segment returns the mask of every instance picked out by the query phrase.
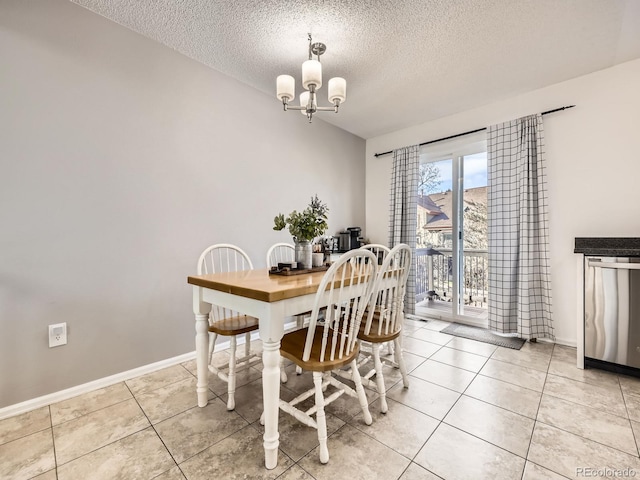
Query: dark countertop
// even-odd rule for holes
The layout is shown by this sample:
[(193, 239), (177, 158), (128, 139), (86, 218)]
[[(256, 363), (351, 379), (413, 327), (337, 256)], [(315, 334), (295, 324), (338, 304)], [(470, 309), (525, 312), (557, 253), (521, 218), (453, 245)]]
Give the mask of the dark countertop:
[(585, 255), (608, 256), (640, 256), (640, 238), (628, 237), (575, 237), (575, 244), (574, 253), (580, 253)]

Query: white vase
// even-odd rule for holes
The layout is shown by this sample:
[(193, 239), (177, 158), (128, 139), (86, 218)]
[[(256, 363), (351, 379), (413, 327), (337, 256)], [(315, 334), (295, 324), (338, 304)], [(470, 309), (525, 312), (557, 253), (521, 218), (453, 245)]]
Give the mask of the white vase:
[(298, 264), (298, 268), (308, 269), (312, 268), (312, 245), (310, 241), (300, 241), (294, 240), (295, 246), (295, 260)]

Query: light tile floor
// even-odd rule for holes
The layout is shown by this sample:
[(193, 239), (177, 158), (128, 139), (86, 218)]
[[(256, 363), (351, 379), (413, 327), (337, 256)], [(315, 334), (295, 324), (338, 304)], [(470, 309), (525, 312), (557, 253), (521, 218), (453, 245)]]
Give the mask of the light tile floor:
[[(235, 412), (226, 412), (226, 385), (215, 378), (210, 381), (210, 402), (204, 409), (196, 406), (194, 361), (178, 365), (0, 421), (0, 479), (78, 480), (123, 479), (279, 479), (284, 480), (335, 479), (504, 479), (619, 478), (640, 476), (638, 441), (640, 434), (640, 380), (597, 370), (580, 370), (575, 367), (576, 349), (541, 343), (527, 343), (518, 351), (442, 334), (445, 322), (407, 320), (405, 332), (405, 359), (411, 374), (410, 388), (404, 390), (398, 370), (386, 369), (389, 411), (382, 416), (377, 392), (367, 389), (374, 424), (365, 426), (357, 400), (344, 396), (327, 408), (330, 462), (322, 466), (318, 459), (316, 431), (281, 413), (279, 465), (269, 472), (263, 468), (262, 428), (259, 423), (262, 393), (259, 368), (246, 372), (239, 378)], [(310, 375), (297, 376), (289, 364), (289, 381), (281, 389), (282, 398), (290, 399), (311, 386)]]

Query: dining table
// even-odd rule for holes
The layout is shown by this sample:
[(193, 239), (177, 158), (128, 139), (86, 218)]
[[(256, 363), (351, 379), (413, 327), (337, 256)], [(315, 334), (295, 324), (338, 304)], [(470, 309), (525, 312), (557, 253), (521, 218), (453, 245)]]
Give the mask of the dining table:
[(319, 285), (325, 273), (320, 271), (294, 275), (279, 275), (270, 273), (267, 268), (241, 271), (188, 276), (188, 284), (193, 285), (193, 309), (195, 316), (197, 379), (196, 389), (199, 408), (208, 404), (208, 382), (209, 314), (213, 305), (224, 307), (259, 319), (259, 336), (262, 342), (262, 374), (264, 421), (264, 437), (265, 465), (268, 470), (277, 467), (279, 439), (278, 425), (280, 394), (280, 343), (284, 333), (285, 319), (312, 310)]

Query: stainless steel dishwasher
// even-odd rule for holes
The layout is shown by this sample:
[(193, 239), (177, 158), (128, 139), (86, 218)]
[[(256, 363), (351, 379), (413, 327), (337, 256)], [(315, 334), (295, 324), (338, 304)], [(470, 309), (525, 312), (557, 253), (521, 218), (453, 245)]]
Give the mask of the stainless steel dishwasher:
[(640, 368), (640, 257), (620, 257), (584, 256), (584, 277), (585, 363), (603, 368), (618, 369), (617, 366)]

